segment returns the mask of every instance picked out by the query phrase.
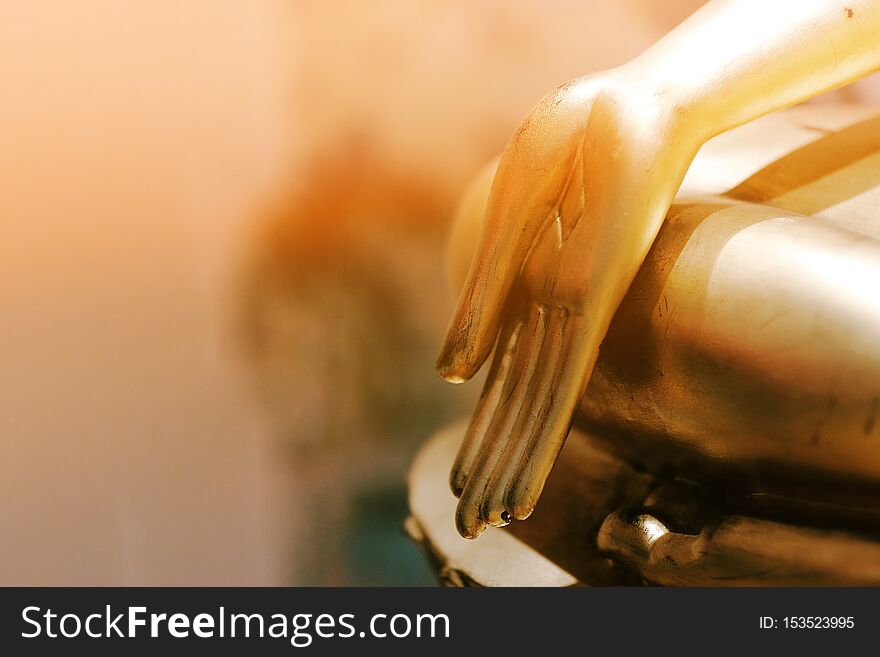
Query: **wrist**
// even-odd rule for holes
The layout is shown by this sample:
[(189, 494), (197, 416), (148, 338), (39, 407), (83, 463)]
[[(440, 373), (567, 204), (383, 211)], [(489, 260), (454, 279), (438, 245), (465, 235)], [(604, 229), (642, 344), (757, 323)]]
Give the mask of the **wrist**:
[(709, 119), (711, 112), (707, 108), (705, 97), (694, 84), (666, 74), (651, 62), (639, 58), (613, 71), (621, 94), (627, 98), (627, 105), (653, 108), (651, 114), (656, 125), (662, 128), (668, 139), (674, 140), (679, 148), (695, 152), (714, 134)]

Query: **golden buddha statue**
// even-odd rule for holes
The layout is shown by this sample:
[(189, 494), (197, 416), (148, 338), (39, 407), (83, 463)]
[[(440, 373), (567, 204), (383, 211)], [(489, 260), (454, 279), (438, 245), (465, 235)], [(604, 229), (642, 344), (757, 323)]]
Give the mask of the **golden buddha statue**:
[(804, 107), (764, 116), (880, 69), (880, 2), (714, 0), (634, 61), (617, 69), (574, 81), (545, 97), (524, 121), (499, 159), (475, 180), (459, 211), (450, 248), (450, 276), (462, 291), (437, 367), (453, 383), (470, 379), (495, 350), (482, 396), (468, 428), (444, 433), (444, 445), (461, 444), (451, 472), (458, 532), (468, 538), (532, 514), (571, 428), (576, 445), (560, 461), (562, 494), (542, 515), (542, 538), (533, 531), (527, 545), (540, 545), (545, 556), (561, 546), (547, 538), (572, 534), (564, 525), (579, 521), (588, 539), (583, 561), (567, 569), (590, 583), (621, 582), (621, 571), (655, 583), (880, 583), (880, 494), (880, 116), (868, 108)]

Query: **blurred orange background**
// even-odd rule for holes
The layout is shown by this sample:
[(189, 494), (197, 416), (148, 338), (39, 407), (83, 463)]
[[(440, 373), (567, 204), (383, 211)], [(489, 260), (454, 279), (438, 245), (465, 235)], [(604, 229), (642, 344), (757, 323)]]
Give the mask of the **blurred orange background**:
[[(442, 249), (449, 218), (462, 187), (502, 146), (520, 118), (549, 89), (576, 76), (622, 63), (648, 46), (702, 3), (690, 0), (417, 1), (213, 0), (130, 2), (32, 0), (0, 3), (0, 442), (0, 585), (160, 585), (421, 584), (432, 580), (398, 528), (405, 514), (403, 476), (418, 442), (467, 407), (470, 393), (448, 389), (432, 374), (435, 351), (452, 302), (443, 280)], [(876, 78), (837, 93), (837, 99), (877, 103), (880, 97)]]

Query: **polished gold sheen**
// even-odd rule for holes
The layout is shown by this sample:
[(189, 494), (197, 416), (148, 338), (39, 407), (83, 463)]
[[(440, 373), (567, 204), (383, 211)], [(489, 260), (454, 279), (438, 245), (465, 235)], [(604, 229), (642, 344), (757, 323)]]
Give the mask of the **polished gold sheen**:
[[(880, 459), (873, 436), (880, 404), (880, 301), (880, 251), (870, 215), (831, 211), (876, 187), (878, 121), (867, 119), (810, 152), (771, 164), (732, 189), (690, 186), (705, 196), (671, 205), (699, 148), (712, 137), (764, 114), (852, 81), (880, 67), (880, 6), (879, 2), (715, 0), (637, 59), (620, 68), (573, 81), (548, 95), (523, 122), (504, 151), (493, 177), (491, 167), (469, 194), (471, 216), (491, 178), (475, 251), (459, 245), (452, 266), (460, 266), (463, 251), (475, 253), (437, 365), (442, 376), (455, 383), (469, 379), (496, 350), (485, 388), (451, 473), (452, 489), (460, 496), (456, 522), (461, 535), (474, 538), (487, 527), (530, 516), (583, 398), (582, 421), (607, 436), (639, 437), (630, 453), (660, 466), (702, 473), (709, 458), (723, 476), (740, 467), (749, 485), (770, 495), (797, 495), (798, 472), (811, 471), (829, 479), (880, 482)], [(467, 221), (459, 221), (458, 243), (474, 234)]]

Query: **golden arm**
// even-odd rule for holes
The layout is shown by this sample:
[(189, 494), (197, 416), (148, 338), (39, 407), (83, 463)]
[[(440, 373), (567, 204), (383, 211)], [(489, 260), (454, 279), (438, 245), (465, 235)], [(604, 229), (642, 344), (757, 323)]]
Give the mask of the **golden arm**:
[(566, 436), (612, 318), (650, 248), (685, 173), (699, 147), (711, 136), (763, 114), (850, 81), (879, 67), (880, 2), (717, 0), (701, 10), (642, 56), (621, 68), (576, 80), (548, 95), (529, 115), (506, 146), (491, 189), (482, 235), (437, 365), (442, 376), (457, 383), (472, 377), (495, 347), (495, 359), (451, 476), (452, 488), (460, 497), (456, 520), (461, 535), (475, 538), (488, 524), (499, 525), (530, 515)]
[(669, 95), (685, 114), (690, 124), (686, 129), (697, 130), (700, 142), (767, 113), (805, 100), (858, 79), (880, 68), (880, 2), (872, 0), (716, 0), (707, 4), (652, 47), (625, 67), (631, 70), (633, 84), (647, 84), (662, 96)]

